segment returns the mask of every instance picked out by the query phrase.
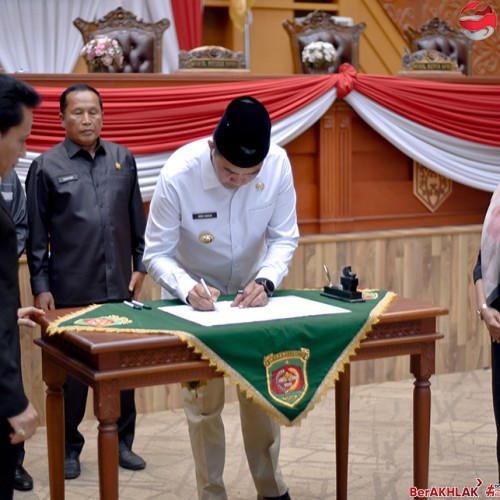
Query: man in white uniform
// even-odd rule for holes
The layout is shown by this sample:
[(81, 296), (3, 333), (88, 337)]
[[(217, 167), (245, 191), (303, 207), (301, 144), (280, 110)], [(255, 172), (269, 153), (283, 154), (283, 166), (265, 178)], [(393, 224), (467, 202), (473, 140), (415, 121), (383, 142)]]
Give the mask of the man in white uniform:
[[(245, 96), (233, 100), (228, 106), (213, 135), (213, 140), (199, 140), (182, 147), (171, 156), (162, 170), (151, 204), (147, 226), (144, 262), (150, 275), (172, 296), (179, 298), (198, 310), (211, 310), (220, 294), (235, 294), (234, 307), (254, 307), (267, 305), (270, 296), (286, 275), (297, 244), (299, 235), (296, 218), (296, 199), (290, 163), (285, 151), (279, 146), (270, 143), (271, 122), (267, 111), (261, 103), (252, 97)], [(195, 391), (185, 390), (184, 406), (187, 418), (195, 463), (199, 500), (226, 500), (227, 496), (222, 476), (225, 458), (225, 439), (221, 413), (224, 403), (224, 379), (218, 378), (209, 381)], [(278, 462), (280, 443), (280, 426), (260, 408), (238, 391), (242, 431), (248, 463), (260, 499), (290, 499)], [(206, 281), (210, 295), (200, 281)]]

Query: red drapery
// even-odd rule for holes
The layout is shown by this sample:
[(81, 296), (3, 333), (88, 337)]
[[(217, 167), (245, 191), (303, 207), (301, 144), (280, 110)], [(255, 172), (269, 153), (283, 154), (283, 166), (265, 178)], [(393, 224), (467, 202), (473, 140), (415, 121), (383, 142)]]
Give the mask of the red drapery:
[(463, 139), (494, 146), (500, 146), (500, 89), (498, 85), (484, 85), (436, 82), (377, 75), (358, 75), (354, 88), (361, 93), (385, 107), (410, 120), (443, 133)]
[(202, 0), (171, 0), (171, 6), (173, 12), (179, 48), (182, 50), (189, 50), (202, 45)]
[[(150, 154), (171, 151), (190, 141), (211, 135), (228, 103), (236, 97), (243, 95), (251, 95), (260, 100), (267, 108), (273, 122), (282, 119), (312, 102), (334, 87), (339, 75), (316, 77), (296, 77), (248, 82), (243, 82), (160, 88), (98, 89), (104, 101), (104, 125), (102, 134), (105, 139), (120, 143), (128, 147), (136, 154)], [(38, 87), (37, 89), (43, 96), (42, 106), (35, 111), (32, 132), (28, 142), (28, 150), (38, 152), (45, 151), (63, 139), (64, 133), (58, 117), (60, 88)]]
[[(104, 101), (104, 119), (103, 138), (126, 145), (136, 154), (151, 154), (171, 151), (190, 141), (211, 135), (229, 101), (240, 95), (251, 95), (262, 101), (269, 111), (274, 123), (298, 111), (336, 86), (338, 97), (346, 96), (352, 88), (391, 110), (417, 123), (452, 136), (500, 148), (500, 85), (474, 85), (414, 80), (399, 77), (356, 74), (350, 65), (342, 65), (340, 74), (330, 75), (290, 77), (281, 79), (157, 88), (99, 89)], [(43, 104), (34, 114), (33, 132), (28, 141), (28, 150), (36, 152), (44, 151), (62, 140), (64, 133), (58, 119), (58, 100), (62, 89), (45, 87), (36, 89), (43, 95)]]

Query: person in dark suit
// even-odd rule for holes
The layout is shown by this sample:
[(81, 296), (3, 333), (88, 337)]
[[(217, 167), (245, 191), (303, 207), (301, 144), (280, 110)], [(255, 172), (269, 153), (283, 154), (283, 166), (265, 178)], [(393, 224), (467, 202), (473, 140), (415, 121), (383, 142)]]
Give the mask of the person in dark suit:
[[(103, 106), (101, 97), (96, 89), (82, 82), (67, 88), (60, 96), (60, 121), (67, 134), (64, 140), (32, 161), (26, 181), (29, 232), (27, 244), (27, 256), (35, 305), (46, 311), (63, 307), (81, 307), (100, 303), (117, 302), (139, 298), (146, 270), (142, 261), (144, 248), (145, 212), (139, 188), (136, 163), (131, 151), (121, 145), (104, 140), (99, 136), (103, 125)], [(84, 445), (84, 437), (77, 428), (84, 417), (88, 387), (69, 375), (64, 385), (65, 415), (65, 479), (73, 479), (81, 475), (80, 454)], [(134, 389), (121, 391), (121, 415), (118, 420), (119, 466), (132, 470), (141, 470), (147, 463), (132, 450), (135, 431), (136, 415), (134, 393)]]
[[(38, 414), (27, 398), (23, 387), (20, 356), (20, 348), (18, 324), (36, 326), (31, 317), (44, 312), (33, 307), (19, 309), (18, 259), (16, 229), (9, 207), (2, 196), (0, 196), (0, 271), (0, 487), (0, 500), (9, 500), (13, 498), (14, 476), (18, 458), (17, 444), (31, 438), (36, 431), (38, 420)], [(33, 119), (32, 111), (41, 101), (39, 94), (27, 84), (9, 76), (0, 74), (0, 176), (5, 177), (10, 173), (20, 156), (24, 156), (26, 152), (26, 142), (30, 133)]]
[[(28, 223), (26, 201), (26, 197), (20, 180), (15, 170), (13, 170), (4, 177), (0, 177), (0, 193), (8, 205), (11, 216), (15, 225), (17, 238), (18, 258), (23, 254), (28, 234)], [(28, 491), (33, 489), (33, 479), (23, 466), (24, 459), (25, 455), (24, 442), (18, 443), (18, 462), (15, 472), (14, 489), (20, 491)]]

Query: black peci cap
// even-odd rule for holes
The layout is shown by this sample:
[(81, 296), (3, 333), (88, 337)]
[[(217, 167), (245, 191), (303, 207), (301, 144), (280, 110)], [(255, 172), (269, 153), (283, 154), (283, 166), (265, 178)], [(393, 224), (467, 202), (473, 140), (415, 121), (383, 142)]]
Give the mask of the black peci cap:
[(241, 168), (252, 167), (262, 162), (268, 153), (270, 145), (271, 121), (266, 108), (257, 100), (249, 96), (243, 96), (235, 99), (228, 105), (222, 117), (213, 134), (213, 138), (218, 150), (223, 157), (232, 164)]

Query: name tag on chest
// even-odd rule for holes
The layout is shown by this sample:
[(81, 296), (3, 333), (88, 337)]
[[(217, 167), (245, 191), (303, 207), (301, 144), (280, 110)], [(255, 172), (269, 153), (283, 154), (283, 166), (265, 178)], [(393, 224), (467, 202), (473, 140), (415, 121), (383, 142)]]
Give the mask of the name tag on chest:
[(217, 218), (217, 212), (208, 212), (204, 213), (194, 213), (192, 214), (193, 220), (197, 220), (212, 219)]
[(58, 179), (57, 179), (59, 184), (63, 184), (67, 182), (74, 181), (78, 179), (78, 174), (69, 174), (71, 175), (66, 175), (58, 177)]

